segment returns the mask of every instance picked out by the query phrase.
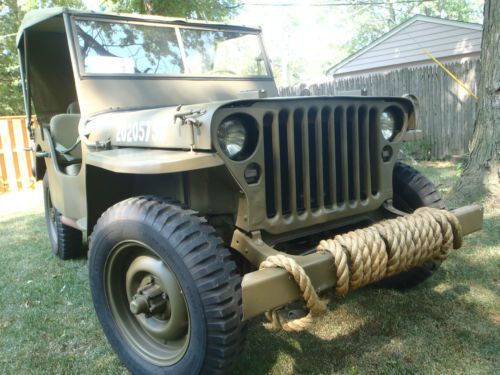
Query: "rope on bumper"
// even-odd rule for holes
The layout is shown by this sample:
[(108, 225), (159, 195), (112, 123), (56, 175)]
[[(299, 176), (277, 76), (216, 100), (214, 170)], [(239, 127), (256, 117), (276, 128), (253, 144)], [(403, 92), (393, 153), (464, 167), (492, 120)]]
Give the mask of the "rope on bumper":
[(301, 331), (311, 324), (313, 320), (313, 316), (320, 315), (326, 311), (326, 306), (319, 298), (308, 276), (300, 265), (292, 258), (282, 255), (276, 255), (269, 257), (260, 264), (260, 269), (267, 268), (283, 268), (292, 276), (299, 287), (309, 312), (306, 316), (288, 321), (284, 321), (277, 309), (271, 311), (266, 313), (266, 317), (272, 322), (275, 328), (281, 328), (287, 331)]
[[(457, 217), (449, 211), (427, 207), (416, 209), (413, 214), (383, 221), (372, 226), (336, 236), (332, 239), (322, 240), (317, 247), (317, 251), (329, 251), (333, 257), (336, 267), (336, 284), (335, 291), (337, 295), (345, 295), (348, 291), (380, 280), (385, 277), (402, 272), (431, 260), (445, 260), (453, 249), (459, 248), (462, 243), (462, 230)], [(269, 256), (260, 266), (259, 269), (275, 267), (284, 269), (294, 278), (300, 289), (309, 312), (305, 317), (288, 321), (281, 318), (277, 309), (270, 311), (266, 315), (276, 328), (282, 328), (288, 331), (301, 331), (312, 323), (313, 317), (324, 313), (326, 308), (319, 298), (309, 278), (302, 267), (294, 259), (281, 255)]]

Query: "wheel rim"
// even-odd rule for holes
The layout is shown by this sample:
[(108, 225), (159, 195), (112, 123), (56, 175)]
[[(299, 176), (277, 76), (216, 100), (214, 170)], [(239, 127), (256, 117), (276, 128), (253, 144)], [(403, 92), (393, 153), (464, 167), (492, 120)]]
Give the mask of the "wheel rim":
[(106, 296), (114, 319), (124, 339), (136, 352), (151, 363), (161, 366), (172, 365), (179, 361), (185, 353), (189, 344), (190, 326), (188, 308), (182, 290), (174, 273), (155, 251), (143, 243), (132, 241), (127, 241), (119, 244), (113, 249), (106, 263), (104, 279)]

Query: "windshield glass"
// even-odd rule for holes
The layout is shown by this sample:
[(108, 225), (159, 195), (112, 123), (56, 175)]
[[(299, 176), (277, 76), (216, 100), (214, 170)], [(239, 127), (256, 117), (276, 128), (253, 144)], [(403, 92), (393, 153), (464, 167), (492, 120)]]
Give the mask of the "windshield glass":
[(265, 65), (262, 56), (258, 39), (256, 35), (233, 32), (219, 31), (196, 29), (181, 29), (180, 33), (184, 44), (186, 58), (186, 62), (189, 72), (203, 75), (208, 74), (244, 76), (259, 76), (266, 75)]
[(244, 77), (268, 76), (267, 69), (257, 34), (228, 31), (188, 28), (180, 27), (177, 33), (176, 27), (155, 24), (131, 23), (77, 19), (75, 21), (81, 66), (86, 74), (127, 74), (209, 76)]

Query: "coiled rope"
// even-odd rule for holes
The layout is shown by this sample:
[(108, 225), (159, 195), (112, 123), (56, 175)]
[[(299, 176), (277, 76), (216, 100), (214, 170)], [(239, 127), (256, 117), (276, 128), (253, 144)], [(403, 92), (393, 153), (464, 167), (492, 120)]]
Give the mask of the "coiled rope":
[[(452, 250), (460, 247), (462, 243), (462, 232), (460, 223), (455, 215), (448, 211), (429, 207), (424, 207), (416, 210), (413, 214), (383, 221), (372, 226), (336, 236), (332, 239), (322, 240), (317, 247), (317, 251), (328, 251), (333, 256), (336, 268), (336, 279), (335, 294), (342, 296), (349, 291), (380, 280), (385, 277), (402, 272), (431, 260), (445, 260)], [(283, 268), (292, 276), (299, 287), (309, 312), (304, 317), (287, 321), (276, 309), (265, 314), (274, 326), (289, 331), (301, 331), (311, 324), (315, 316), (319, 316), (326, 311), (326, 306), (319, 298), (309, 278), (302, 267), (292, 258), (282, 255), (269, 256), (258, 268)]]

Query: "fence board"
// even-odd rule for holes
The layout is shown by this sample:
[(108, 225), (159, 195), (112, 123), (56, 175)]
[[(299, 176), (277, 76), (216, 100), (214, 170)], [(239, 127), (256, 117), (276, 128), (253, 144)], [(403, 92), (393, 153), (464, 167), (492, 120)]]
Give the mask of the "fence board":
[(33, 186), (35, 181), (31, 168), (33, 162), (31, 152), (25, 151), (25, 147), (29, 147), (29, 138), (27, 133), (25, 117), (21, 116), (12, 116), (8, 117), (0, 117), (0, 192), (21, 190)]
[[(400, 96), (407, 93), (415, 95), (419, 99), (420, 109), (417, 126), (424, 131), (424, 141), (430, 148), (432, 158), (443, 159), (453, 155), (461, 155), (467, 153), (469, 140), (472, 135), (474, 124), (476, 108), (476, 100), (469, 95), (450, 77), (437, 66), (433, 65), (394, 70), (387, 73), (380, 73), (348, 78), (340, 78), (307, 87), (313, 95), (335, 95), (339, 92), (366, 89), (369, 96)], [(459, 62), (445, 64), (448, 69), (469, 86), (472, 90), (476, 92), (479, 64), (478, 60), (468, 60), (463, 63)], [(281, 88), (279, 93), (283, 96), (298, 96), (306, 86), (303, 84), (292, 87)]]
[(7, 191), (8, 189), (7, 172), (7, 168), (4, 155), (3, 147), (3, 143), (2, 139), (1, 132), (2, 129), (0, 127), (0, 193)]

